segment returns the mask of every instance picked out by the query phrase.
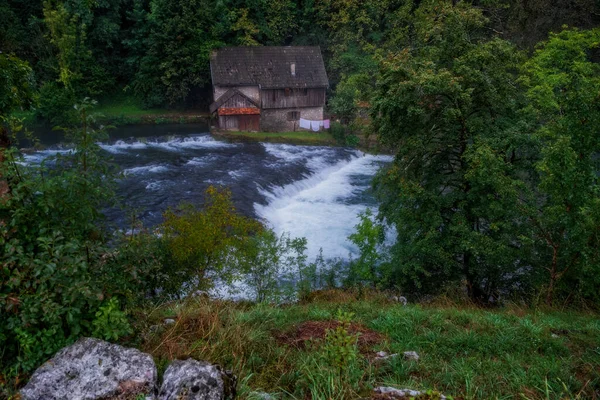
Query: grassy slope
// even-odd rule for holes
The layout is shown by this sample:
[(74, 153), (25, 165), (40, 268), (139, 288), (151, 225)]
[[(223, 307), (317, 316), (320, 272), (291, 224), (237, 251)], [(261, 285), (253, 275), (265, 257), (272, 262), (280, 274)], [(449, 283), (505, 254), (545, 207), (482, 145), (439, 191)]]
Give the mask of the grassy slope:
[[(137, 344), (144, 350), (153, 354), (163, 369), (169, 359), (189, 357), (211, 361), (233, 369), (240, 379), (241, 398), (251, 398), (253, 389), (278, 394), (282, 397), (311, 398), (358, 398), (369, 394), (374, 386), (385, 385), (416, 389), (435, 389), (458, 398), (475, 399), (517, 399), (592, 398), (600, 392), (600, 323), (597, 316), (570, 312), (536, 312), (515, 308), (488, 311), (474, 308), (443, 307), (411, 305), (403, 307), (380, 298), (359, 301), (349, 294), (328, 292), (325, 300), (316, 300), (311, 303), (281, 307), (224, 303), (199, 299), (167, 305), (137, 316), (139, 336)], [(353, 320), (387, 336), (385, 341), (368, 349), (340, 375), (323, 362), (320, 341), (302, 349), (284, 344), (276, 338), (284, 334), (293, 334), (295, 326), (305, 321), (334, 319), (338, 309), (355, 313)], [(396, 353), (413, 350), (421, 354), (420, 362), (397, 360), (377, 365), (369, 360), (378, 349)], [(177, 317), (176, 325), (160, 325), (164, 317)]]

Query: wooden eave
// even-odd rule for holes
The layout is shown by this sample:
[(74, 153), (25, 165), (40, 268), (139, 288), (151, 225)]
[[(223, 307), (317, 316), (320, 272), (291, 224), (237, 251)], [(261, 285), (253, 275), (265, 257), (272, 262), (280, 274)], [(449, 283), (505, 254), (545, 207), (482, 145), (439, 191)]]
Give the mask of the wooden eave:
[(261, 106), (254, 100), (240, 91), (234, 88), (231, 88), (220, 97), (211, 104), (209, 108), (211, 114), (218, 110), (225, 102), (237, 94), (248, 100), (252, 104), (258, 108)]

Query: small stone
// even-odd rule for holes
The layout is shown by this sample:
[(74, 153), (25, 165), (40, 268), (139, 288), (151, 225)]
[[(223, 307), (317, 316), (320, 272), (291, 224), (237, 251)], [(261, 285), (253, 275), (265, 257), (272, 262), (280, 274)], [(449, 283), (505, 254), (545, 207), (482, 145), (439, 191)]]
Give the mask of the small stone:
[(405, 306), (407, 305), (407, 299), (403, 296), (391, 296), (390, 299), (391, 300), (395, 302), (402, 303), (404, 307)]
[(275, 400), (275, 396), (274, 398), (271, 394), (265, 392), (255, 391), (249, 394), (248, 398), (254, 400)]
[(176, 323), (175, 319), (169, 318), (168, 318), (164, 320), (164, 324), (167, 325), (175, 324)]
[(413, 351), (407, 351), (403, 353), (403, 355), (404, 359), (414, 361), (418, 361), (420, 357), (419, 356), (417, 352)]
[(384, 351), (380, 351), (376, 353), (375, 360), (377, 362), (387, 360), (394, 358), (398, 356), (398, 354), (390, 354)]
[[(422, 392), (414, 390), (408, 389), (399, 389), (391, 387), (386, 387), (382, 386), (374, 389), (374, 392), (378, 394), (383, 394), (388, 396), (392, 398), (405, 399), (414, 398), (422, 394)], [(440, 394), (440, 399), (445, 400), (446, 398), (445, 396)]]
[(554, 338), (559, 338), (560, 336), (556, 334), (552, 333), (554, 334), (551, 334), (551, 337)]

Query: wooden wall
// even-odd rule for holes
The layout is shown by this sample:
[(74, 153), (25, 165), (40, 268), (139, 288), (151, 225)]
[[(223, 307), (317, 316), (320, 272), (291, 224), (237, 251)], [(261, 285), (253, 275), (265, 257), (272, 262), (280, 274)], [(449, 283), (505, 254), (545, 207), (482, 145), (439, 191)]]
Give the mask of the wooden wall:
[(284, 108), (309, 107), (317, 107), (324, 106), (326, 97), (326, 88), (311, 88), (309, 89), (267, 89), (261, 90), (261, 106), (263, 109)]
[(219, 116), (219, 127), (220, 129), (229, 130), (238, 130), (238, 116), (234, 115), (230, 116)]
[(260, 131), (260, 115), (226, 115), (224, 116), (219, 116), (219, 129), (228, 130), (251, 131)]
[(220, 108), (251, 108), (256, 107), (255, 105), (251, 103), (248, 99), (238, 94), (236, 94), (222, 104)]

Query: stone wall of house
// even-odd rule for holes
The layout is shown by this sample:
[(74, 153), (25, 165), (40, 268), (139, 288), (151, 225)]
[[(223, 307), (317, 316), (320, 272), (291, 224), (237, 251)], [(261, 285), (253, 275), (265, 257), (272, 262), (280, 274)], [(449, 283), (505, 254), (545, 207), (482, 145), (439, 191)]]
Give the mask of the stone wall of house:
[[(235, 88), (245, 95), (252, 99), (258, 104), (260, 104), (260, 94), (258, 86), (236, 86)], [(214, 96), (213, 100), (216, 101), (226, 92), (233, 87), (227, 86), (214, 86), (214, 90), (213, 94)]]
[(290, 121), (287, 114), (294, 111), (299, 111), (300, 115), (300, 118), (311, 120), (323, 120), (323, 107), (308, 107), (307, 108), (271, 109), (261, 109), (260, 128), (261, 131), (272, 132), (279, 132), (299, 130), (299, 121)]

